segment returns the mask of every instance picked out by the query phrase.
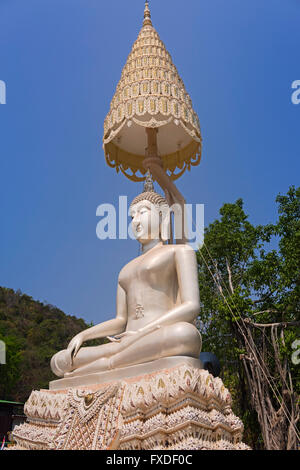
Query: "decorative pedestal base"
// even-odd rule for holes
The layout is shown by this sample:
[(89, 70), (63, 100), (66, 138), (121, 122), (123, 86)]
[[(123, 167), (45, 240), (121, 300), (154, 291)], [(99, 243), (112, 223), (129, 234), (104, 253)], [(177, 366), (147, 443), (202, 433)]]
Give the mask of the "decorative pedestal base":
[(155, 373), (159, 371), (172, 369), (183, 364), (183, 363), (192, 367), (202, 369), (203, 365), (199, 359), (183, 356), (173, 356), (171, 357), (167, 357), (145, 363), (104, 372), (75, 377), (65, 378), (50, 382), (49, 387), (50, 390), (66, 390), (70, 388), (80, 388), (92, 385), (97, 385), (106, 384), (135, 377), (136, 378)]
[(174, 368), (109, 384), (89, 386), (60, 391), (34, 391), (24, 407), (28, 422), (14, 429), (14, 437), (17, 443), (15, 449), (42, 450), (164, 450), (213, 450), (218, 449), (239, 450), (250, 449), (242, 443), (243, 423), (232, 413), (230, 392), (224, 387), (221, 379), (212, 377), (208, 372), (184, 363)]

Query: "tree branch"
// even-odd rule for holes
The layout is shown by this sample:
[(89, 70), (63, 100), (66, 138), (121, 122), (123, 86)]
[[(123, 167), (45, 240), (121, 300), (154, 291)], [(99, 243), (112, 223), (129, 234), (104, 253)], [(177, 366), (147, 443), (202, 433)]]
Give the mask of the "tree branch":
[(226, 257), (226, 262), (227, 270), (229, 277), (229, 283), (230, 289), (232, 294), (234, 294), (234, 290), (232, 282), (232, 275), (228, 260)]
[[(300, 321), (284, 322), (275, 323), (263, 324), (255, 323), (253, 322), (249, 319), (244, 319), (244, 321), (252, 326), (260, 328), (261, 327), (282, 327), (284, 328), (292, 326), (300, 326)], [(257, 312), (260, 313), (266, 313), (264, 312)]]
[(280, 313), (276, 310), (269, 309), (267, 310), (261, 311), (253, 313), (252, 315), (255, 315), (253, 316), (266, 313)]

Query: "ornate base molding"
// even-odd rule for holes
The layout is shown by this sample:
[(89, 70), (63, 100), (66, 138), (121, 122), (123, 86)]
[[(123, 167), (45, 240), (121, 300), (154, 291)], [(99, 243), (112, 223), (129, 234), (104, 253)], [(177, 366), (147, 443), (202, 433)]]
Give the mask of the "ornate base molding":
[(229, 392), (224, 386), (221, 379), (212, 377), (207, 371), (184, 364), (176, 368), (162, 371), (134, 379), (129, 379), (109, 384), (59, 391), (33, 391), (25, 406), (26, 423), (15, 428), (14, 437), (17, 443), (15, 449), (42, 450), (206, 450), (220, 449), (237, 450), (250, 449), (242, 442), (243, 424), (231, 411), (231, 397)]
[(76, 388), (89, 387), (92, 385), (98, 385), (105, 384), (117, 381), (126, 380), (133, 377), (137, 380), (141, 377), (161, 371), (173, 369), (183, 364), (183, 363), (192, 367), (202, 369), (203, 365), (199, 359), (183, 356), (172, 356), (163, 358), (153, 361), (132, 366), (125, 367), (118, 369), (114, 369), (110, 371), (91, 374), (60, 379), (50, 382), (49, 386), (49, 390), (53, 391), (62, 390), (67, 390), (71, 388)]

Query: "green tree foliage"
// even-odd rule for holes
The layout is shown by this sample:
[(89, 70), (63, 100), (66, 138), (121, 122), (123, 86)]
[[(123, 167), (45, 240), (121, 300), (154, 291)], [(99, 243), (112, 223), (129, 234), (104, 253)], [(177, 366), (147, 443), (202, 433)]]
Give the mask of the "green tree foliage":
[[(299, 294), (300, 282), (300, 188), (291, 187), (286, 196), (279, 195), (276, 200), (278, 205), (278, 220), (276, 224), (261, 226), (256, 226), (250, 223), (243, 209), (243, 202), (240, 198), (233, 204), (225, 204), (220, 211), (220, 218), (207, 227), (203, 247), (198, 251), (199, 282), (202, 305), (201, 320), (201, 330), (203, 338), (203, 350), (214, 352), (219, 358), (222, 364), (222, 376), (226, 384), (232, 392), (235, 412), (242, 418), (245, 425), (245, 440), (254, 448), (274, 448), (278, 446), (284, 448), (295, 444), (291, 436), (297, 422), (297, 416), (294, 416), (297, 405), (297, 397), (300, 393), (299, 368), (291, 362), (293, 340), (300, 338), (299, 324), (300, 314)], [(265, 399), (268, 405), (258, 403), (259, 398), (251, 388), (259, 380), (263, 383)], [(255, 370), (249, 366), (255, 360), (259, 362), (257, 369), (260, 375), (259, 379), (255, 377)], [(283, 422), (287, 415), (295, 420), (293, 426), (289, 426), (289, 420)], [(274, 438), (270, 438), (268, 433), (273, 432)], [(269, 422), (264, 426), (264, 420)]]
[(0, 339), (6, 343), (7, 357), (7, 365), (0, 365), (0, 399), (25, 402), (33, 389), (48, 388), (49, 381), (57, 379), (50, 370), (50, 359), (57, 351), (65, 349), (71, 339), (79, 332), (89, 327), (82, 319), (67, 315), (55, 307), (35, 301), (30, 297), (19, 292), (15, 292), (11, 289), (0, 288)]

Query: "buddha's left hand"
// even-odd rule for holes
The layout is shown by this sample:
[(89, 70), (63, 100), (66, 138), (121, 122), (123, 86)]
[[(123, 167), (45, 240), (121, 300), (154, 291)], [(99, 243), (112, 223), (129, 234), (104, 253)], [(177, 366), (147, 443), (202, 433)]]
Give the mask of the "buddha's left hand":
[(120, 342), (122, 338), (126, 337), (130, 337), (135, 335), (138, 334), (138, 331), (126, 331), (126, 332), (116, 335), (112, 337), (111, 336), (107, 336), (107, 340), (108, 339), (112, 342)]
[(138, 337), (142, 337), (146, 335), (155, 331), (156, 330), (161, 328), (161, 326), (160, 325), (157, 325), (153, 326), (142, 328), (136, 331), (127, 331), (118, 335), (116, 335), (112, 337), (108, 336), (107, 339), (108, 339), (112, 342), (120, 342), (122, 338), (129, 338), (134, 336)]

